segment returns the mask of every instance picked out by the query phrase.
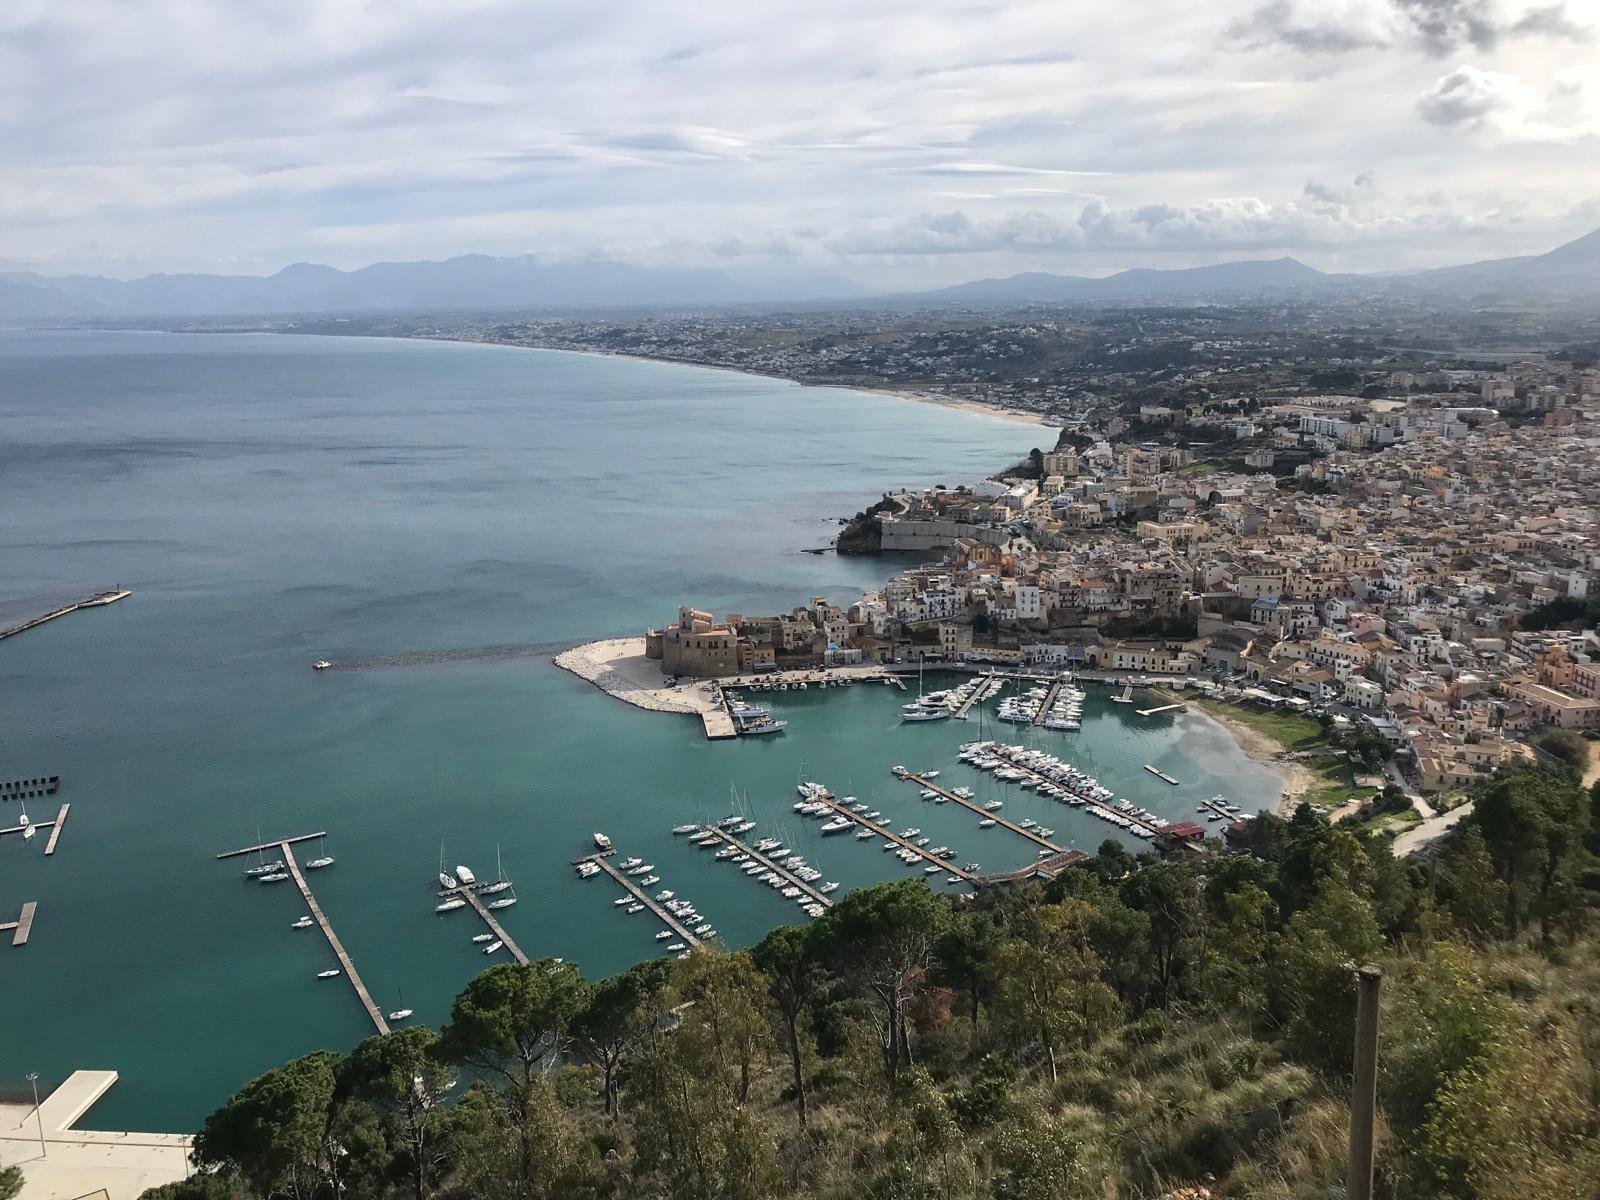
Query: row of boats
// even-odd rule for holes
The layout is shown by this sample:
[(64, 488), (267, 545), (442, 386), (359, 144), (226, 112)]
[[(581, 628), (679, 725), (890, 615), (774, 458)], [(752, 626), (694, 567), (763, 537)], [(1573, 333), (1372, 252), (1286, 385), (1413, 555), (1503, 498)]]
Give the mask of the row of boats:
[(963, 744), (957, 757), (975, 768), (992, 772), (995, 777), (1084, 810), (1091, 815), (1115, 825), (1136, 837), (1149, 840), (1171, 822), (1116, 796), (1110, 790), (1093, 777), (1059, 758), (1042, 751), (1004, 743), (985, 741)]
[[(1071, 683), (1062, 683), (1052, 701), (1046, 688), (1036, 687), (1022, 695), (1006, 697), (1000, 704), (997, 716), (1000, 721), (1015, 724), (1037, 724), (1047, 729), (1065, 732), (1080, 730), (1086, 693)], [(1049, 708), (1041, 714), (1040, 709), (1048, 700)]]
[(813, 893), (828, 894), (838, 889), (838, 882), (828, 881), (817, 884), (824, 874), (775, 837), (763, 837), (750, 846), (737, 839), (754, 828), (755, 823), (740, 816), (729, 816), (716, 823), (687, 830), (682, 826), (674, 828), (674, 833), (689, 832), (692, 844), (704, 849), (717, 847), (713, 854), (713, 860), (727, 862), (778, 892), (784, 899), (792, 900), (810, 917), (820, 917), (826, 909)]
[[(655, 903), (670, 914), (682, 928), (690, 930), (695, 937), (704, 939), (715, 937), (718, 932), (698, 911), (692, 902), (669, 889), (663, 889), (654, 896)], [(653, 866), (635, 855), (619, 861), (616, 865), (620, 872), (636, 880), (634, 886), (641, 889), (661, 882)], [(662, 949), (683, 959), (690, 953), (687, 943), (670, 940), (678, 935), (672, 928), (665, 928), (655, 934), (656, 940), (670, 943)], [(626, 915), (637, 915), (651, 907), (631, 891), (614, 901), (614, 905)], [(580, 878), (590, 878), (602, 870), (592, 859), (583, 859), (576, 864)], [(606, 852), (613, 850), (611, 839), (597, 832), (594, 836), (597, 847)]]
[[(937, 875), (946, 870), (939, 862), (929, 861), (930, 857), (949, 862), (957, 857), (957, 852), (945, 846), (928, 848), (931, 838), (922, 836), (920, 828), (910, 827), (892, 836), (886, 836), (888, 827), (881, 825), (883, 813), (848, 795), (834, 800), (825, 785), (804, 780), (796, 787), (802, 799), (792, 807), (798, 815), (815, 817), (833, 815), (821, 828), (822, 834), (840, 832), (858, 825), (857, 839), (870, 842), (882, 838), (882, 850), (893, 854), (907, 865), (918, 866), (929, 876)], [(957, 884), (963, 882), (959, 875), (947, 874), (944, 881)], [(979, 864), (971, 863), (961, 869), (970, 872), (979, 871)], [(854, 820), (840, 812), (841, 806), (858, 817)], [(938, 771), (931, 771), (927, 777), (938, 776)]]

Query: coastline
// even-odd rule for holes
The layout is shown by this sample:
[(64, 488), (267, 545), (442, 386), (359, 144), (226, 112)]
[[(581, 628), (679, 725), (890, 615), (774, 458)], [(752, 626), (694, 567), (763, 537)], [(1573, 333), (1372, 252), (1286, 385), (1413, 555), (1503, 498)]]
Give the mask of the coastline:
[(1276, 815), (1287, 817), (1299, 806), (1303, 798), (1320, 781), (1314, 771), (1289, 757), (1279, 743), (1237, 718), (1208, 709), (1191, 708), (1196, 712), (1215, 722), (1227, 731), (1247, 757), (1277, 771), (1283, 783), (1282, 793), (1273, 808)]
[[(1048, 427), (1047, 418), (1037, 414), (931, 392), (863, 384), (819, 382), (783, 374), (684, 359), (589, 349), (537, 345), (438, 335), (385, 334), (397, 340), (432, 341), (568, 354), (706, 369), (759, 378), (780, 380), (804, 387), (825, 388), (891, 396), (1017, 423)], [(373, 336), (354, 334), (317, 335), (320, 336)]]

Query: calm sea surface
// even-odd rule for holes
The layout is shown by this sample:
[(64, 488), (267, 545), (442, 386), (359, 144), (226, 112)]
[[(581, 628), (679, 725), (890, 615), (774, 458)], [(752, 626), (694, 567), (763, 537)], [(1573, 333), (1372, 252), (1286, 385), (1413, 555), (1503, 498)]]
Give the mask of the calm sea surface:
[[(268, 837), (326, 829), (335, 867), (311, 875), (318, 897), (379, 1003), (440, 1024), (456, 991), (484, 965), (471, 913), (433, 914), (439, 854), (493, 875), (497, 851), (521, 901), (502, 915), (530, 954), (564, 956), (598, 977), (658, 951), (651, 920), (619, 912), (610, 880), (579, 881), (567, 864), (602, 829), (700, 907), (735, 946), (798, 914), (788, 902), (669, 835), (673, 823), (723, 814), (736, 787), (765, 831), (783, 833), (846, 888), (896, 876), (907, 868), (851, 837), (825, 839), (789, 810), (801, 772), (861, 797), (995, 871), (1030, 860), (1030, 847), (952, 805), (928, 806), (888, 772), (898, 761), (974, 782), (953, 757), (976, 723), (898, 724), (899, 693), (878, 686), (787, 694), (772, 703), (791, 726), (782, 737), (710, 745), (694, 720), (631, 710), (549, 664), (550, 653), (577, 640), (635, 633), (670, 616), (680, 599), (720, 611), (774, 612), (823, 593), (846, 603), (894, 569), (888, 562), (805, 555), (883, 489), (986, 475), (1048, 436), (1033, 427), (897, 399), (666, 365), (455, 344), (255, 336), (0, 332), (0, 625), (117, 583), (135, 596), (0, 643), (0, 779), (59, 772), (73, 812), (55, 857), (13, 835), (0, 840), (0, 920), (31, 898), (40, 904), (31, 944), (15, 951), (0, 937), (0, 1090), (32, 1071), (53, 1082), (78, 1068), (117, 1069), (122, 1078), (88, 1120), (97, 1127), (186, 1131), (252, 1074), (315, 1047), (348, 1048), (371, 1031), (346, 982), (315, 978), (332, 960), (320, 935), (288, 928), (303, 910), (292, 884), (260, 886), (214, 854)], [(1134, 800), (1176, 817), (1219, 789), (1256, 808), (1277, 794), (1276, 777), (1243, 757), (1219, 727), (1197, 715), (1141, 720), (1095, 696), (1082, 733), (1040, 735)], [(1013, 820), (1032, 814), (1088, 850), (1109, 834), (1106, 825), (981, 776)], [(393, 660), (367, 669), (312, 673), (319, 658)], [(1141, 771), (1154, 762), (1184, 782), (1172, 789)]]

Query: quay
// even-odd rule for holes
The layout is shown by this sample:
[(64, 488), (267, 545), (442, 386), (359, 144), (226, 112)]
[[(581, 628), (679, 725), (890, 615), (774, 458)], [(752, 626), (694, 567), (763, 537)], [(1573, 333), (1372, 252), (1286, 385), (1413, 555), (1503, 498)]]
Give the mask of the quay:
[(9, 931), (14, 931), (12, 942), (13, 947), (19, 947), (25, 945), (29, 938), (36, 908), (36, 901), (24, 902), (17, 921), (0, 924), (0, 932)]
[(1065, 868), (1086, 859), (1088, 855), (1081, 851), (1073, 849), (1025, 865), (1010, 872), (998, 873), (981, 876), (976, 882), (985, 886), (992, 886), (1040, 880), (1047, 882), (1053, 879)]
[(43, 798), (56, 793), (60, 784), (60, 777), (56, 775), (43, 777), (29, 778), (0, 782), (0, 800), (27, 799)]
[(710, 740), (728, 739), (736, 737), (737, 733), (733, 720), (726, 707), (703, 709), (701, 715), (706, 738)]
[(92, 596), (57, 609), (22, 623), (0, 631), (0, 640), (4, 640), (40, 626), (48, 622), (83, 609), (105, 606), (118, 601), (132, 594), (128, 589), (117, 589)]
[(995, 812), (988, 811), (973, 801), (938, 786), (915, 773), (909, 773), (903, 778), (925, 789), (931, 790), (968, 809), (983, 819), (993, 819), (997, 825), (1031, 841), (1041, 848), (1056, 854), (1069, 853), (1068, 849), (1054, 843), (1032, 831), (1015, 824)]
[(714, 834), (726, 844), (734, 846), (784, 879), (787, 883), (800, 889), (808, 898), (826, 907), (832, 907), (831, 899), (807, 882), (795, 875), (779, 860), (773, 859), (732, 834), (713, 826), (705, 828), (704, 833)]
[(503, 928), (490, 910), (484, 904), (473, 888), (466, 886), (462, 886), (455, 889), (447, 889), (439, 895), (453, 895), (465, 900), (475, 911), (516, 962), (525, 965), (530, 961), (526, 954)]
[(1183, 703), (1174, 703), (1147, 709), (1136, 710), (1138, 715), (1142, 717), (1147, 717), (1170, 711), (1186, 709), (1187, 705)]
[(655, 915), (670, 931), (692, 948), (698, 948), (702, 943), (697, 936), (610, 862), (608, 854), (593, 854), (574, 860), (574, 864), (586, 861), (592, 861), (608, 874), (639, 902)]
[(325, 830), (320, 832), (262, 843), (216, 855), (217, 861), (261, 851), (273, 850), (280, 853), (310, 912), (342, 967), (344, 976), (350, 983), (378, 1034), (391, 1032), (384, 1016), (373, 1001), (352, 960), (340, 941), (306, 881), (292, 849), (294, 844), (325, 837)]
[(949, 861), (937, 857), (924, 848), (856, 812), (836, 800), (830, 792), (817, 792), (810, 798), (824, 804), (841, 816), (926, 860), (931, 865), (936, 865), (950, 875), (970, 884), (975, 882), (979, 877)]
[(1152, 765), (1146, 764), (1143, 769), (1169, 784), (1175, 786), (1179, 785), (1179, 781)]
[(46, 855), (53, 854), (61, 826), (65, 821), (70, 804), (62, 804), (55, 819), (0, 828), (0, 836), (15, 834), (25, 834), (30, 827), (35, 830), (51, 829), (52, 833), (45, 850)]
[(1051, 711), (1062, 688), (1066, 686), (1067, 680), (1061, 679), (1051, 684), (1046, 695), (1037, 706), (1032, 716), (1032, 724), (1036, 726), (1042, 725)]

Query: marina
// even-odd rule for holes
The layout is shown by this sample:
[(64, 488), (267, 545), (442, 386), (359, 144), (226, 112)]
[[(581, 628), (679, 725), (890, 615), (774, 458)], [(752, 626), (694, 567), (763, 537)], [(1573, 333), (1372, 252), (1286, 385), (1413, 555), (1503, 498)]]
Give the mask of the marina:
[[(216, 855), (219, 861), (271, 850), (281, 854), (289, 873), (300, 891), (312, 918), (320, 929), (341, 966), (342, 973), (352, 986), (377, 1033), (384, 1034), (390, 1031), (383, 1014), (373, 1001), (355, 966), (306, 881), (292, 848), (295, 844), (325, 838), (325, 830), (273, 842), (266, 842)], [(324, 971), (319, 977), (331, 977)]]
[(1135, 812), (1130, 805), (1126, 810), (1085, 793), (1080, 789), (1050, 773), (1030, 764), (1029, 758), (1037, 754), (1023, 747), (997, 743), (980, 743), (988, 754), (1003, 761), (1012, 771), (1021, 773), (1036, 782), (1046, 784), (1069, 793), (1079, 806), (1100, 818), (1114, 824), (1122, 825), (1141, 838), (1152, 839), (1162, 827)]
[(973, 683), (972, 688), (953, 710), (952, 715), (959, 719), (966, 719), (973, 707), (987, 700), (1003, 689), (1004, 681), (1000, 676), (982, 676)]
[(1068, 849), (1057, 844), (1042, 836), (1034, 829), (1025, 828), (1001, 816), (998, 811), (989, 811), (975, 801), (939, 786), (918, 773), (909, 772), (901, 778), (922, 788), (933, 791), (971, 811), (981, 819), (993, 821), (996, 825), (1032, 842), (1037, 846), (1054, 854), (1068, 853)]
[(9, 931), (13, 932), (12, 947), (20, 947), (26, 944), (29, 938), (36, 909), (36, 902), (28, 901), (23, 904), (17, 920), (0, 924), (0, 932)]
[(979, 878), (976, 874), (934, 855), (928, 849), (857, 812), (841, 802), (825, 789), (820, 788), (810, 793), (810, 799), (831, 809), (844, 818), (922, 859), (930, 866), (936, 866), (949, 875), (969, 884), (976, 882)]
[(1049, 715), (1054, 708), (1057, 698), (1067, 681), (1063, 679), (1056, 681), (1050, 685), (1045, 696), (1039, 703), (1032, 716), (1032, 723), (1036, 726), (1044, 725)]
[(44, 821), (31, 821), (25, 820), (18, 824), (0, 829), (0, 836), (11, 835), (19, 835), (25, 838), (35, 837), (40, 829), (51, 829), (51, 835), (47, 842), (44, 853), (48, 856), (54, 853), (61, 828), (63, 828), (71, 803), (64, 803), (60, 807), (55, 818)]
[(713, 825), (704, 827), (704, 833), (716, 836), (723, 844), (735, 847), (744, 854), (785, 880), (786, 884), (797, 888), (814, 902), (825, 907), (832, 907), (832, 900), (809, 882), (800, 878), (785, 866), (782, 860), (774, 859), (732, 834)]
[(521, 964), (526, 964), (531, 960), (504, 929), (473, 887), (463, 886), (455, 890), (453, 894), (465, 900), (483, 922), (496, 941), (502, 945), (515, 961)]
[(575, 865), (587, 862), (593, 863), (610, 876), (643, 907), (653, 913), (665, 927), (691, 948), (699, 947), (702, 941), (689, 928), (609, 861), (612, 851), (602, 851), (573, 861)]

